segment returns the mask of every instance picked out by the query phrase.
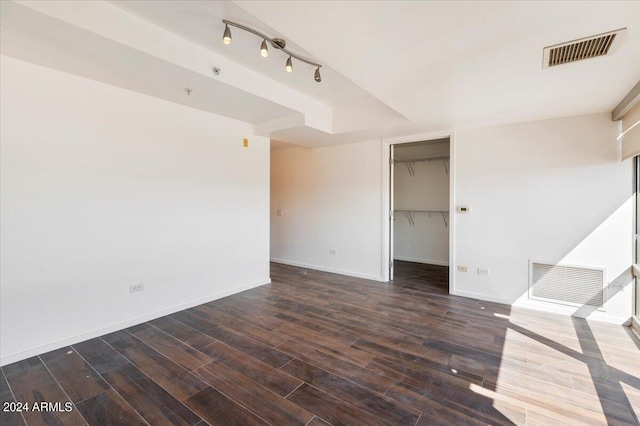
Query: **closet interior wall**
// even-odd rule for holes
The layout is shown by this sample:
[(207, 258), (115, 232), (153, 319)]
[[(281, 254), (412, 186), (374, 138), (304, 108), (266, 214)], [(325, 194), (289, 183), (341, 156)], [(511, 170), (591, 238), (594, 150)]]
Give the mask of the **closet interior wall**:
[[(450, 147), (449, 138), (438, 140), (395, 145), (394, 150), (395, 161), (394, 174), (394, 259), (415, 262), (438, 265), (448, 265), (449, 255), (449, 161)], [(423, 161), (428, 158), (432, 161)]]

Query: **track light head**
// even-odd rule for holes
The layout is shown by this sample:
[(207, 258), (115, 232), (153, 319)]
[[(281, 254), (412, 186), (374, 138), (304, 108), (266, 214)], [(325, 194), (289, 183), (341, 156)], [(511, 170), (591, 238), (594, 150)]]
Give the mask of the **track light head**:
[(314, 78), (317, 83), (321, 82), (320, 67), (318, 67), (315, 72), (314, 74)]
[(227, 25), (229, 24), (225, 24), (225, 28), (222, 41), (224, 43), (223, 44), (227, 45), (231, 44), (232, 40), (232, 38), (229, 26)]
[(267, 45), (266, 40), (263, 40), (260, 50), (261, 56), (266, 58), (269, 54)]
[(285, 68), (287, 72), (292, 72), (293, 70), (292, 60), (291, 56), (289, 56), (286, 62), (286, 64)]

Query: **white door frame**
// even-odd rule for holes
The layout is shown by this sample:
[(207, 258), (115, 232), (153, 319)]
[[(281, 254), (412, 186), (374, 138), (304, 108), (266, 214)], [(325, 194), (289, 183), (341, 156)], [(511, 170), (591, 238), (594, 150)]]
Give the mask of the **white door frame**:
[(633, 158), (634, 164), (634, 189), (635, 203), (634, 244), (634, 265), (631, 267), (634, 272), (632, 300), (633, 298), (633, 306), (631, 322), (631, 328), (640, 338), (640, 278), (635, 271), (638, 264), (640, 264), (640, 251), (639, 249), (640, 241), (637, 236), (640, 234), (640, 157)]
[(388, 277), (387, 281), (394, 279), (394, 245), (395, 215), (393, 212), (395, 208), (394, 193), (394, 188), (395, 158), (394, 149), (395, 145), (391, 144), (388, 151), (389, 161), (389, 165), (387, 168), (387, 174), (389, 178), (388, 192), (387, 199), (389, 204), (387, 217), (388, 217), (387, 221), (389, 226), (389, 242), (387, 246), (389, 251), (389, 259), (387, 271)]
[(390, 199), (391, 190), (390, 185), (391, 180), (390, 173), (389, 160), (390, 146), (393, 145), (446, 138), (448, 137), (450, 141), (449, 191), (449, 293), (453, 293), (455, 289), (455, 226), (456, 222), (455, 207), (455, 178), (456, 174), (455, 147), (455, 132), (449, 131), (444, 132), (421, 134), (399, 137), (382, 139), (381, 147), (382, 153), (382, 200), (382, 257), (381, 261), (382, 265), (382, 275), (385, 282), (389, 280), (389, 262), (391, 261), (390, 238), (390, 225), (389, 214), (391, 206)]

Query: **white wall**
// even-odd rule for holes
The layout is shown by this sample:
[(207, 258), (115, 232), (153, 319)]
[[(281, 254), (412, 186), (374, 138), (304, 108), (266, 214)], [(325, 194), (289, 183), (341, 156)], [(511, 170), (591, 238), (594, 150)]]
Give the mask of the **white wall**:
[[(394, 210), (426, 210), (449, 211), (449, 160), (445, 165), (441, 159), (433, 162), (413, 162), (414, 177), (410, 173), (406, 163), (397, 163), (394, 169)], [(449, 265), (449, 230), (440, 214), (415, 214), (413, 218), (415, 226), (411, 226), (406, 214), (398, 213), (394, 222), (394, 259), (439, 265)], [(416, 144), (395, 144), (395, 157), (397, 161), (419, 158), (450, 156), (450, 146), (448, 140), (444, 142)]]
[[(454, 132), (452, 142), (453, 204), (471, 206), (470, 214), (452, 213), (454, 266), (466, 265), (469, 272), (454, 272), (451, 289), (454, 294), (615, 322), (625, 321), (631, 316), (632, 278), (630, 272), (633, 248), (633, 169), (631, 161), (620, 162), (620, 146), (616, 143), (617, 125), (606, 113)], [(309, 150), (291, 149), (272, 152), (271, 257), (279, 261), (376, 279), (384, 276), (385, 248), (387, 166), (383, 160), (389, 143), (403, 142), (398, 140)], [(527, 300), (529, 259), (534, 261), (607, 268), (607, 313)], [(489, 276), (478, 275), (478, 268), (489, 268)], [(284, 209), (284, 217), (275, 216), (277, 209)], [(337, 256), (328, 254), (331, 248), (337, 249)], [(409, 135), (405, 140), (421, 140)]]
[[(382, 239), (380, 223), (381, 214), (381, 162), (380, 141), (313, 149), (297, 148), (273, 150), (271, 160), (271, 257), (274, 261), (377, 280), (382, 280)], [(279, 209), (283, 210), (283, 216), (276, 216)], [(330, 250), (336, 250), (336, 255), (330, 254)]]
[[(0, 305), (1, 357), (4, 364), (255, 286), (269, 282), (268, 250), (269, 162), (268, 140), (253, 136), (250, 125), (2, 56), (1, 75), (1, 300)], [(130, 295), (128, 286), (143, 281), (145, 291)], [(242, 137), (250, 138), (250, 148), (242, 148)]]
[[(593, 313), (592, 318), (627, 320), (631, 314), (632, 279), (630, 272), (633, 243), (633, 169), (631, 160), (620, 162), (620, 146), (615, 143), (617, 124), (610, 120), (610, 113), (598, 114), (455, 132), (455, 204), (471, 206), (471, 214), (457, 214), (455, 220), (456, 264), (468, 266), (468, 273), (456, 272), (454, 294), (463, 295), (574, 314), (576, 308), (565, 308), (527, 300), (528, 260), (607, 268), (608, 281), (615, 283), (608, 289), (610, 297), (607, 314)], [(477, 275), (478, 267), (490, 269), (490, 276)], [(579, 312), (587, 316), (592, 312)]]

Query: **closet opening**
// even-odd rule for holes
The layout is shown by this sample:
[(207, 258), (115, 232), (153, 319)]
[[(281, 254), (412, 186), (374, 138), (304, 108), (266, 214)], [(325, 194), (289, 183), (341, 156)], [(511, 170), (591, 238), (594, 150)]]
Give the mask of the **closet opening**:
[(450, 157), (451, 146), (449, 137), (415, 142), (391, 144), (389, 148), (389, 220), (389, 281), (407, 280), (416, 285), (426, 285), (439, 288), (449, 294), (450, 224)]

